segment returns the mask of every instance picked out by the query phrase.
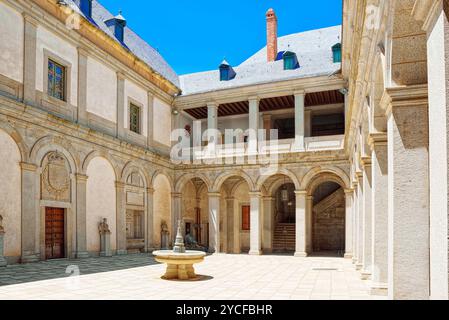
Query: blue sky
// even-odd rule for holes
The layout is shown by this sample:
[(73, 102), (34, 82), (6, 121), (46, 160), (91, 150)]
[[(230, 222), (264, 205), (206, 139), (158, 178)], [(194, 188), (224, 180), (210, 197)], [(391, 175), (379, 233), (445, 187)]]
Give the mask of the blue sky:
[(317, 0), (313, 1), (301, 0), (169, 0), (162, 1), (155, 0), (98, 0), (110, 11), (115, 14), (121, 9), (131, 28), (160, 52), (177, 73), (181, 74), (216, 69), (224, 57), (233, 65), (238, 65), (263, 47), (266, 42), (266, 35), (265, 12), (271, 7), (275, 9), (278, 17), (278, 32), (280, 36), (298, 32), (341, 24), (342, 18), (342, 0)]

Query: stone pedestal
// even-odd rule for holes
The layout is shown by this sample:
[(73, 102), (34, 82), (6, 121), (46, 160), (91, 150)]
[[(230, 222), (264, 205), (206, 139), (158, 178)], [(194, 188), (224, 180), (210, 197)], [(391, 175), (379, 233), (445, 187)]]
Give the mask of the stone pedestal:
[(0, 231), (0, 267), (3, 267), (7, 265), (7, 262), (5, 258), (4, 257), (4, 234), (6, 234), (2, 231)]
[(250, 248), (249, 255), (262, 255), (262, 238), (261, 234), (262, 228), (262, 224), (261, 220), (262, 216), (261, 212), (262, 210), (262, 202), (261, 193), (256, 192), (252, 192), (250, 195)]
[(306, 242), (306, 205), (307, 191), (295, 191), (296, 199), (296, 226), (295, 231), (296, 235), (295, 248), (295, 252), (294, 257), (307, 257)]
[(100, 256), (105, 257), (111, 257), (112, 255), (110, 241), (110, 233), (105, 233), (101, 235), (100, 236)]

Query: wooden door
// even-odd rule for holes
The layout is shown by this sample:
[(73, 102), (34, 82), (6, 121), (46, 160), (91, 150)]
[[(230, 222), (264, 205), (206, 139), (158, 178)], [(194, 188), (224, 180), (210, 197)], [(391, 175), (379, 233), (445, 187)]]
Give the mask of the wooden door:
[(250, 206), (246, 205), (242, 206), (242, 226), (241, 224), (242, 231), (250, 231)]
[(47, 206), (45, 217), (45, 239), (46, 255), (46, 259), (50, 259), (65, 258), (65, 232), (64, 209), (58, 208), (48, 208)]

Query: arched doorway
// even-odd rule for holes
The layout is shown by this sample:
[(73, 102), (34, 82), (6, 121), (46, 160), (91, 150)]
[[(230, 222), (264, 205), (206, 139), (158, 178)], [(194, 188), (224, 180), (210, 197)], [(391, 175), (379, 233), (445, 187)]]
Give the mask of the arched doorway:
[(295, 185), (287, 180), (280, 186), (277, 189), (274, 193), (274, 217), (273, 240), (273, 252), (294, 252), (296, 239), (295, 237), (296, 215), (296, 206)]
[(312, 247), (313, 253), (319, 255), (340, 256), (344, 256), (345, 248), (345, 194), (343, 189), (338, 183), (331, 181), (327, 181), (318, 185), (312, 193), (313, 200), (312, 215)]

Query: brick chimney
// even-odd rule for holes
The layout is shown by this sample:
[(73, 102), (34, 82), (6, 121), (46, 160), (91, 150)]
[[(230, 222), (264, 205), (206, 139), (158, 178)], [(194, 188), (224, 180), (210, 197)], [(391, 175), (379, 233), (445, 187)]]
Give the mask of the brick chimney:
[(275, 61), (278, 52), (277, 45), (277, 18), (275, 13), (273, 9), (269, 9), (266, 14), (267, 28), (267, 61), (270, 62)]

